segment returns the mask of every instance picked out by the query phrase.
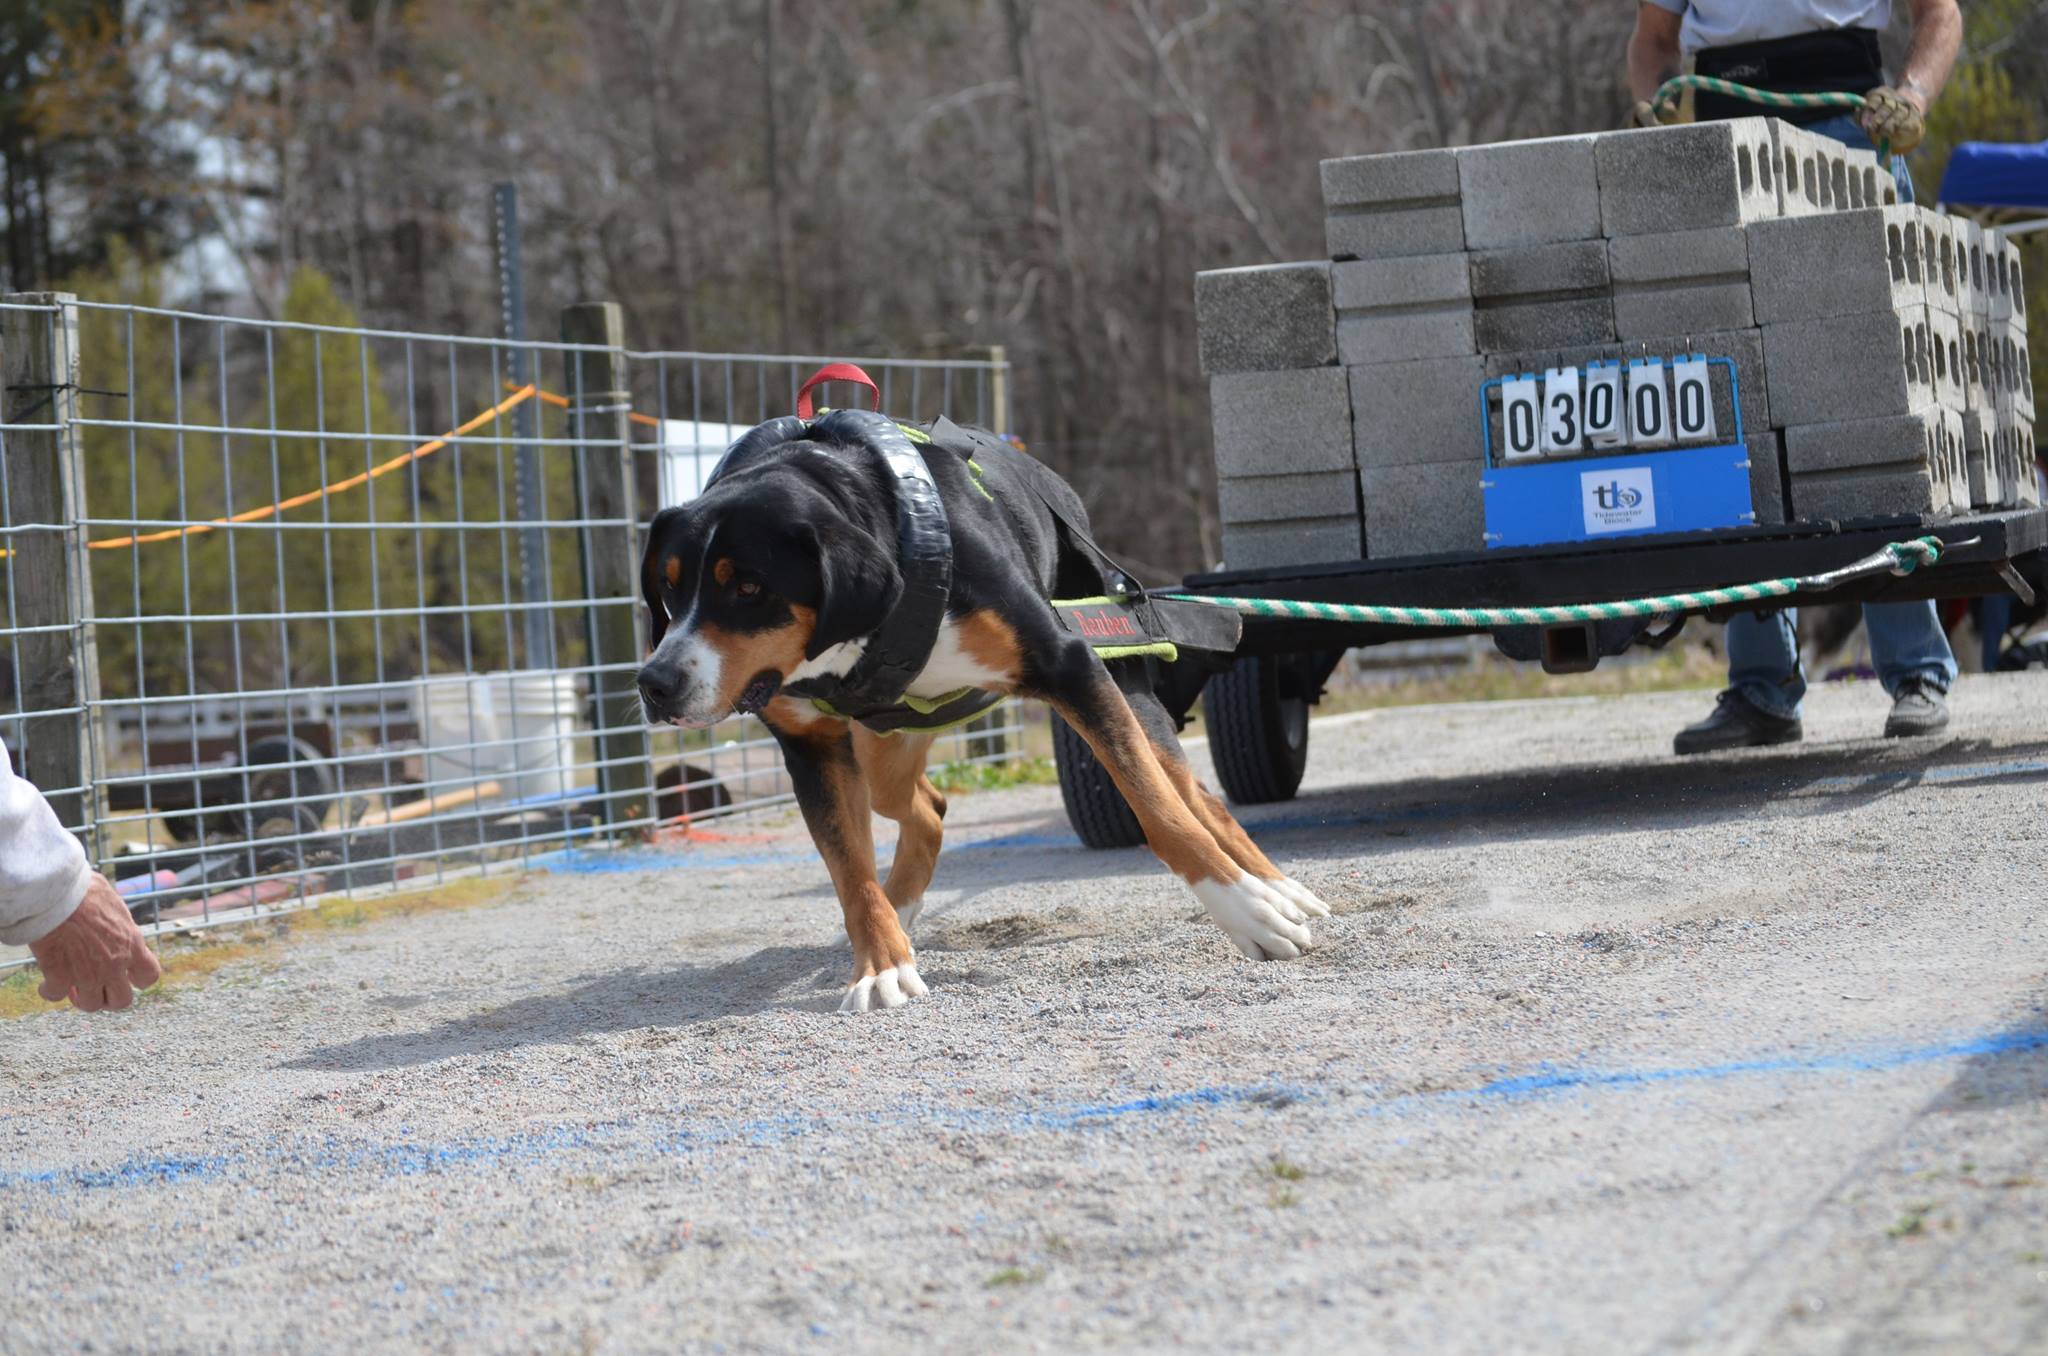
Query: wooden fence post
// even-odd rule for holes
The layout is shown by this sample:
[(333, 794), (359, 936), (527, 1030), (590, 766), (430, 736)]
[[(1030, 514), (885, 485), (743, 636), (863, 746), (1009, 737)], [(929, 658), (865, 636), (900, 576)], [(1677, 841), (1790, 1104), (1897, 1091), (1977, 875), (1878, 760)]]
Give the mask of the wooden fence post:
[(68, 293), (15, 293), (1, 299), (12, 309), (0, 310), (0, 369), (5, 369), (0, 414), (6, 424), (34, 426), (3, 432), (6, 525), (47, 524), (53, 529), (8, 534), (0, 542), (0, 588), (13, 610), (5, 625), (26, 632), (0, 642), (0, 658), (15, 664), (16, 711), (35, 713), (22, 721), (15, 766), (41, 789), (64, 825), (80, 832), (97, 859), (91, 724), (100, 698), (90, 579), (80, 518), (86, 514), (83, 456), (76, 425), (79, 365), (76, 296)]
[(586, 607), (586, 624), (602, 812), (607, 825), (624, 825), (652, 817), (651, 754), (646, 726), (634, 715), (635, 675), (644, 657), (638, 636), (637, 537), (629, 425), (630, 395), (626, 373), (622, 308), (614, 302), (568, 306), (562, 314), (562, 341), (600, 347), (565, 351), (570, 436), (575, 442), (577, 515), (583, 520), (616, 520), (627, 525), (579, 528)]

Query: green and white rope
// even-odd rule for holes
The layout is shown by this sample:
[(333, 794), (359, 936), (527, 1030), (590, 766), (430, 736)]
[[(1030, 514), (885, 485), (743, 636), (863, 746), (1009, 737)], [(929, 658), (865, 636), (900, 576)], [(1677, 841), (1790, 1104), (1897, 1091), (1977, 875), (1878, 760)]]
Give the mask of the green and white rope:
[(1942, 544), (1937, 537), (1926, 536), (1905, 542), (1888, 544), (1880, 551), (1841, 570), (1815, 576), (1782, 578), (1709, 590), (1609, 602), (1509, 608), (1439, 608), (1315, 602), (1173, 593), (1156, 595), (1164, 599), (1204, 603), (1230, 608), (1247, 615), (1300, 620), (1401, 625), (1417, 627), (1483, 627), (1517, 625), (1546, 625), (1672, 615), (1787, 597), (1804, 590), (1822, 590), (1851, 577), (1883, 569), (1902, 575), (1941, 559)]
[[(1846, 92), (1788, 93), (1762, 90), (1716, 77), (1693, 74), (1681, 74), (1666, 81), (1660, 86), (1650, 101), (1658, 121), (1665, 122), (1665, 114), (1675, 112), (1686, 89), (1690, 88), (1755, 103), (1765, 107), (1794, 109), (1839, 108), (1853, 111), (1865, 108), (1867, 101), (1863, 95)], [(1890, 153), (1888, 142), (1880, 142), (1877, 149), (1880, 160), (1889, 163)]]

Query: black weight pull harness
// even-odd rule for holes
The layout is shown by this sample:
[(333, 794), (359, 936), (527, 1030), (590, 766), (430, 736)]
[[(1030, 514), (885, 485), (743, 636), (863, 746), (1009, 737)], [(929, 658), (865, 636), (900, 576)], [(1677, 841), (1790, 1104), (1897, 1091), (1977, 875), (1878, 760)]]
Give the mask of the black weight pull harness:
[[(775, 418), (746, 433), (728, 449), (705, 482), (706, 488), (774, 449), (799, 441), (814, 444), (816, 454), (842, 464), (856, 456), (880, 464), (893, 494), (902, 595), (881, 626), (867, 637), (860, 657), (843, 676), (820, 675), (788, 684), (782, 689), (834, 717), (853, 720), (880, 734), (936, 732), (971, 720), (1001, 702), (1003, 695), (972, 687), (927, 700), (906, 691), (926, 666), (946, 617), (953, 567), (950, 519), (920, 446), (960, 457), (981, 484), (975, 452), (986, 449), (992, 436), (939, 418), (924, 426), (901, 424), (875, 411), (832, 410), (814, 418), (810, 392), (825, 381), (856, 381), (881, 395), (863, 371), (846, 363), (820, 368), (799, 390), (796, 415)], [(1152, 599), (1049, 499), (1044, 501), (1063, 531), (1102, 565), (1106, 581), (1125, 580), (1131, 592), (1053, 603), (1066, 628), (1083, 637), (1104, 659), (1150, 657), (1174, 659), (1181, 645), (1227, 653), (1235, 647), (1240, 623), (1233, 613)]]

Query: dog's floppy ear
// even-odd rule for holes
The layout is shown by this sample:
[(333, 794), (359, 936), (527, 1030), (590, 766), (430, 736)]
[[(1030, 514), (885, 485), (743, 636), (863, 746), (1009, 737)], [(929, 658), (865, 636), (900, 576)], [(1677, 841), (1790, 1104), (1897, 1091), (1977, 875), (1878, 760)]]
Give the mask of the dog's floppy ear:
[(853, 527), (834, 525), (816, 527), (811, 532), (820, 570), (820, 598), (814, 630), (806, 646), (806, 659), (815, 660), (832, 646), (869, 635), (880, 627), (902, 595), (902, 580), (893, 549), (880, 544), (872, 536)]
[(676, 508), (666, 508), (659, 511), (649, 525), (641, 566), (641, 575), (643, 598), (649, 614), (648, 644), (650, 651), (659, 644), (671, 620), (662, 601), (662, 582), (658, 576), (659, 563), (669, 555), (668, 542), (680, 513)]

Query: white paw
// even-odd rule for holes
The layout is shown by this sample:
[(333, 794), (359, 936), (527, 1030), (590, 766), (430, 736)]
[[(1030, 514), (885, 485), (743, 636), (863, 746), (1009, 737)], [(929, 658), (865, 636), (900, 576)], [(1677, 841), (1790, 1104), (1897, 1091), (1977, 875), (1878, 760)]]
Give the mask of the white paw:
[(1242, 873), (1234, 882), (1207, 880), (1195, 882), (1192, 888), (1210, 915), (1245, 956), (1257, 960), (1297, 958), (1314, 943), (1307, 925), (1307, 913), (1296, 903), (1269, 884)]
[(907, 935), (924, 908), (925, 901), (923, 895), (896, 910), (899, 926)]
[(918, 973), (913, 961), (861, 979), (848, 988), (838, 1009), (842, 1013), (864, 1013), (877, 1008), (888, 1009), (902, 1006), (911, 999), (926, 996), (928, 990)]
[(1329, 917), (1331, 912), (1328, 906), (1310, 890), (1291, 878), (1283, 876), (1266, 884), (1292, 902), (1305, 914), (1312, 917)]

